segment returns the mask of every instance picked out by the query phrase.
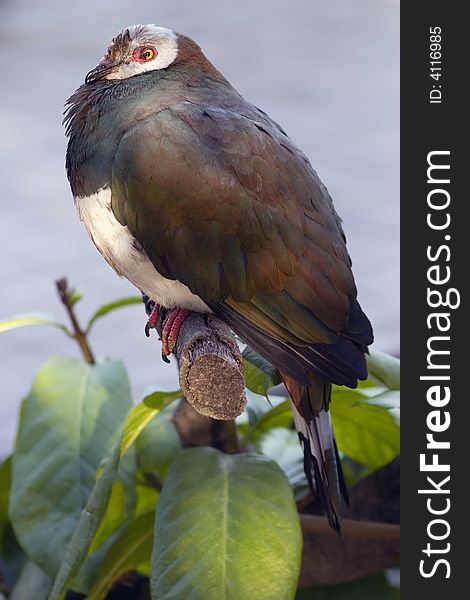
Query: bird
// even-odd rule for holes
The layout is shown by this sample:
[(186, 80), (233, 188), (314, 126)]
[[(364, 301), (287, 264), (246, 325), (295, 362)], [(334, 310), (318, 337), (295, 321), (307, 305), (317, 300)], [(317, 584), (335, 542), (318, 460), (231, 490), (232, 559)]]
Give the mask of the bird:
[(305, 473), (312, 493), (320, 500), (331, 527), (339, 534), (343, 509), (348, 497), (329, 412), (332, 384), (354, 387), (367, 376), (366, 354), (373, 339), (372, 326), (360, 306), (342, 224), (328, 192), (310, 162), (279, 125), (262, 110), (245, 100), (188, 36), (157, 25), (135, 25), (124, 28), (112, 40), (99, 64), (88, 72), (84, 81), (66, 102), (64, 122), (68, 139), (65, 165), (75, 205), (92, 241), (111, 267), (156, 303), (145, 329), (148, 335), (156, 323), (161, 309), (165, 308), (162, 336), (162, 353), (166, 358), (173, 349), (182, 321), (192, 312), (213, 313), (257, 353), (279, 370), (292, 402), (293, 418), (303, 449)]

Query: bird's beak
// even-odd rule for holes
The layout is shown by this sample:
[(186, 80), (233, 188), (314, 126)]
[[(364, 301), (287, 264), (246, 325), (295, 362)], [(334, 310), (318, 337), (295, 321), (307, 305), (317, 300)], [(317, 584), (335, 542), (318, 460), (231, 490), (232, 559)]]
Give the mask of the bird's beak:
[(85, 78), (85, 83), (87, 84), (103, 79), (113, 71), (115, 65), (111, 65), (104, 63), (100, 63), (94, 68), (88, 72)]

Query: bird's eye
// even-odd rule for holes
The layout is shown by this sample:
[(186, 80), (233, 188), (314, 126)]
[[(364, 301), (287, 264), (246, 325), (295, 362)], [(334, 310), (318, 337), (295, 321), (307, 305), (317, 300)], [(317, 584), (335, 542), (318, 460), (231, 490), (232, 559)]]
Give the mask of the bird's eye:
[(133, 53), (133, 57), (134, 61), (141, 63), (145, 63), (150, 61), (154, 59), (157, 55), (156, 49), (152, 46), (146, 46), (144, 47), (140, 47), (135, 49)]

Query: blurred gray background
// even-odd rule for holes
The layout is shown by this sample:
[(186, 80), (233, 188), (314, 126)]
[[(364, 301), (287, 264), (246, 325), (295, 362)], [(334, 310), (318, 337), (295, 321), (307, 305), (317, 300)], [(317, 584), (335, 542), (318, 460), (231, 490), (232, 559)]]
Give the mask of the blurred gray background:
[[(201, 0), (173, 0), (125, 2), (114, 0), (0, 0), (0, 319), (31, 311), (50, 312), (65, 320), (52, 282), (64, 275), (86, 295), (77, 310), (83, 321), (97, 306), (114, 298), (134, 294), (133, 286), (116, 276), (92, 245), (76, 214), (64, 172), (65, 140), (61, 124), (63, 103), (103, 54), (111, 38), (124, 26), (139, 23), (155, 23), (193, 36), (211, 60), (245, 97), (269, 113), (307, 154), (332, 195), (346, 230), (361, 302), (375, 327), (376, 348), (393, 353), (399, 353), (399, 207), (399, 72), (399, 6), (396, 0), (240, 0), (236, 2)], [(75, 346), (59, 331), (40, 326), (6, 332), (0, 336), (0, 457), (11, 451), (21, 398), (27, 393), (38, 366), (52, 354), (79, 355)], [(149, 384), (155, 383), (162, 389), (177, 389), (176, 366), (162, 364), (156, 335), (150, 341), (144, 336), (145, 313), (139, 305), (118, 312), (98, 323), (90, 340), (96, 355), (122, 358), (127, 365), (136, 401)]]

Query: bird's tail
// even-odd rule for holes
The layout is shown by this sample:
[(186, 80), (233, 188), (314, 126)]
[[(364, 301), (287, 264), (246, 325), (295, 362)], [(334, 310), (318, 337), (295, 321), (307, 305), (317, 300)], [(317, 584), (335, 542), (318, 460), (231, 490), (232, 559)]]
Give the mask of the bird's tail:
[(332, 427), (329, 410), (329, 405), (331, 394), (331, 383), (326, 381), (314, 374), (308, 374), (312, 383), (309, 387), (302, 385), (287, 375), (281, 374), (290, 396), (293, 410), (294, 421), (304, 452), (304, 467), (310, 488), (315, 498), (319, 497), (325, 509), (330, 526), (339, 533), (341, 529), (342, 498), (348, 503), (348, 495), (342, 471)]

